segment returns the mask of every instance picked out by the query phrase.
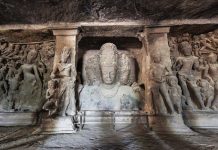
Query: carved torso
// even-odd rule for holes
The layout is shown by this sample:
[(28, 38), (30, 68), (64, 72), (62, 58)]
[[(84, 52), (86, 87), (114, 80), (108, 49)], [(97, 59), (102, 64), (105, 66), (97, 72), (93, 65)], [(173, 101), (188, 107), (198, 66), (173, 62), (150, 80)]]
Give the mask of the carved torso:
[(185, 76), (190, 75), (192, 74), (193, 66), (197, 58), (198, 57), (192, 56), (188, 56), (190, 57), (178, 57), (177, 61), (181, 66), (181, 67), (178, 73), (180, 74), (178, 75), (182, 75)]
[(57, 64), (58, 70), (59, 72), (58, 76), (61, 77), (70, 77), (71, 69), (72, 64), (58, 63), (60, 64)]

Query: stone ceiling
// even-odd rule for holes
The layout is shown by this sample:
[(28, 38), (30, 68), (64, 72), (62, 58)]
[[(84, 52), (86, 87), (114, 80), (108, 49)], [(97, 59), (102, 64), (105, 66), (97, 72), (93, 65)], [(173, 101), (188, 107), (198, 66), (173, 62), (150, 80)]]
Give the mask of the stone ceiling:
[(18, 0), (0, 0), (0, 24), (35, 24), (55, 22), (66, 22), (89, 21), (111, 21), (138, 20), (151, 20), (156, 22), (169, 19), (209, 19), (218, 17), (218, 1), (216, 0), (152, 0)]

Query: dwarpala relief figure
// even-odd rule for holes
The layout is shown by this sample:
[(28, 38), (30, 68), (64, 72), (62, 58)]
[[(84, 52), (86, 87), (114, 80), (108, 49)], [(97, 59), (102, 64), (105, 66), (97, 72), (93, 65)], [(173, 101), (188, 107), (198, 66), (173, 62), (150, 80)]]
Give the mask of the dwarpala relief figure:
[(178, 72), (178, 77), (180, 85), (182, 89), (183, 93), (186, 98), (186, 101), (189, 108), (193, 108), (193, 103), (190, 94), (189, 88), (191, 88), (196, 98), (195, 101), (196, 99), (195, 103), (196, 103), (201, 107), (199, 108), (204, 109), (205, 107), (203, 102), (199, 93), (196, 89), (195, 87), (197, 87), (194, 76), (193, 75), (194, 70), (198, 69), (199, 65), (198, 58), (194, 56), (192, 56), (192, 49), (191, 44), (186, 41), (184, 41), (179, 44), (179, 49), (183, 56), (177, 58), (176, 62), (176, 66), (174, 66)]
[[(51, 75), (52, 80), (54, 80), (58, 81), (58, 87), (57, 87), (52, 83), (55, 81), (50, 81), (49, 84), (49, 88), (47, 92), (47, 101), (44, 105), (43, 107), (44, 109), (49, 111), (49, 115), (53, 115), (56, 114), (62, 116), (70, 115), (71, 116), (75, 115), (76, 112), (75, 99), (74, 87), (75, 83), (74, 83), (71, 71), (72, 65), (70, 62), (71, 54), (71, 48), (65, 47), (62, 50), (60, 61), (54, 68), (51, 74)], [(59, 93), (57, 94), (51, 91), (54, 90)], [(53, 109), (52, 107), (53, 104)]]
[(175, 112), (173, 106), (172, 102), (169, 95), (168, 90), (166, 83), (167, 76), (171, 74), (171, 69), (162, 64), (161, 57), (159, 53), (155, 53), (152, 57), (153, 62), (151, 66), (150, 76), (152, 89), (151, 87), (152, 98), (156, 114), (161, 114), (168, 113), (168, 112), (172, 114)]
[[(139, 99), (134, 92), (131, 86), (128, 85), (129, 80), (130, 76), (130, 64), (128, 56), (119, 53), (116, 46), (112, 43), (104, 43), (101, 47), (99, 52), (93, 56), (98, 59), (90, 58), (93, 60), (98, 60), (91, 62), (97, 64), (98, 69), (93, 69), (89, 68), (86, 72), (86, 77), (90, 79), (96, 79), (93, 77), (89, 77), (90, 75), (94, 76), (100, 74), (101, 78), (99, 84), (90, 85), (86, 84), (83, 86), (79, 96), (80, 102), (80, 109), (83, 110), (138, 110), (139, 108), (138, 103), (139, 105)], [(100, 71), (95, 73), (92, 71)], [(122, 58), (119, 61), (118, 58)]]

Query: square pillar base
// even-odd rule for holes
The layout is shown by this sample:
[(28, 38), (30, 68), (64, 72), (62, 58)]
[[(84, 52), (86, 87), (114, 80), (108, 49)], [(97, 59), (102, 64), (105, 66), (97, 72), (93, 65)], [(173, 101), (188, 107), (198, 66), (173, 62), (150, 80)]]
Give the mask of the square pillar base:
[(66, 134), (71, 134), (76, 132), (74, 128), (73, 122), (72, 121), (72, 117), (68, 116), (59, 117), (61, 116), (54, 118), (43, 118), (42, 121), (41, 125), (42, 133), (40, 134), (63, 134), (61, 133)]

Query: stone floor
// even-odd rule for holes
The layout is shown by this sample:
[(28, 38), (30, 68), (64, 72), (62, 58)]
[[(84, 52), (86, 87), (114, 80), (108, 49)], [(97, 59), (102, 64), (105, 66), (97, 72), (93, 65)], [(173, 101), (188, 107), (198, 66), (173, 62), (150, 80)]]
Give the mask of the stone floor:
[(116, 127), (106, 124), (100, 124), (98, 125), (93, 125), (85, 126), (83, 130), (79, 131), (75, 134), (44, 135), (38, 134), (39, 128), (35, 127), (15, 127), (0, 127), (0, 149), (9, 149), (18, 150), (22, 149), (33, 150), (61, 149), (67, 150), (68, 149), (74, 149), (78, 150), (83, 149), (87, 150), (91, 149), (100, 150), (135, 150), (139, 149), (148, 150), (214, 150), (218, 149), (218, 134), (212, 134), (208, 131), (198, 134), (175, 135), (155, 133), (147, 129), (142, 125), (134, 125), (116, 126)]

